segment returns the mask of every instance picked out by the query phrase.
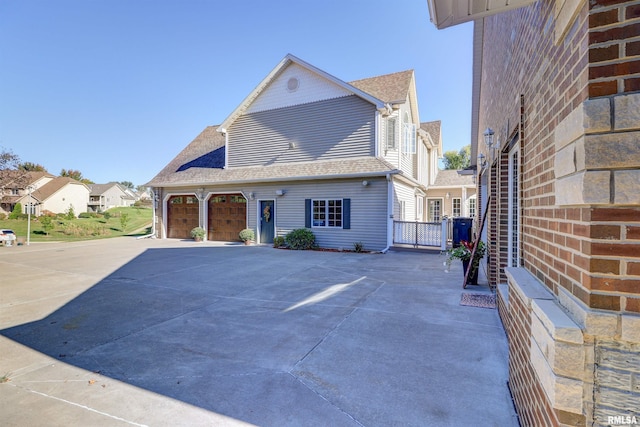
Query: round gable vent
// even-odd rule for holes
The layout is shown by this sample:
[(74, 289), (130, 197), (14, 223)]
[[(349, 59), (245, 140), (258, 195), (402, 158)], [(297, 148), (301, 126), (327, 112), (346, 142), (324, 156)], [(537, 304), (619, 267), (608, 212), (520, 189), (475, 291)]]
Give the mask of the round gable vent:
[(293, 92), (297, 90), (298, 89), (300, 84), (299, 79), (295, 77), (292, 77), (288, 80), (287, 85), (287, 89), (289, 92)]

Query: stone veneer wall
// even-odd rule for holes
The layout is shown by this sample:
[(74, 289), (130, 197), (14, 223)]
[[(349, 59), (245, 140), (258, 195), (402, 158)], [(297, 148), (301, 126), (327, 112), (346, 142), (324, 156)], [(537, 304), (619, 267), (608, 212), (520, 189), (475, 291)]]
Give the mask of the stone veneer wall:
[[(523, 425), (609, 426), (609, 417), (634, 416), (640, 421), (640, 95), (640, 1), (584, 0), (543, 1), (484, 20), (484, 49), (479, 128), (494, 127), (501, 149), (495, 153), (488, 184), (492, 202), (488, 231), (491, 261), (488, 277), (498, 288), (499, 311), (509, 339), (510, 387)], [(507, 176), (504, 145), (516, 135), (521, 140), (521, 267), (508, 267), (504, 207)]]

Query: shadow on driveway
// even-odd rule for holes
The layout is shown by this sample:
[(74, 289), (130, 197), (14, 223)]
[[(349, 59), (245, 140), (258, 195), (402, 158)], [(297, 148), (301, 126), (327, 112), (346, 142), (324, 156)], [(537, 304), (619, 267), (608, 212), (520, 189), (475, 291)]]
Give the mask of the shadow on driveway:
[[(507, 389), (506, 344), (496, 311), (458, 306), (461, 290), (453, 274), (444, 274), (441, 256), (394, 252), (386, 255), (285, 251), (262, 247), (205, 247), (149, 248), (44, 318), (0, 331), (5, 337), (60, 361), (92, 373), (95, 378), (106, 377), (240, 421), (258, 425), (330, 425), (334, 426), (423, 425), (517, 425)], [(16, 386), (84, 405), (80, 396), (66, 396), (45, 377), (43, 369), (30, 369), (12, 380)], [(119, 413), (124, 403), (109, 396), (109, 387), (103, 387), (103, 413)]]

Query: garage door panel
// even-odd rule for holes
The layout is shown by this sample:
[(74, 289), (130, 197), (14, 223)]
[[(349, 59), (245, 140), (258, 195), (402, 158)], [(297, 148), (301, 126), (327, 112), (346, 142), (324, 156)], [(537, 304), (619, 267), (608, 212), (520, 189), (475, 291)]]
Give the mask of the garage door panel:
[(246, 199), (240, 194), (226, 194), (224, 195), (215, 195), (210, 198), (209, 202), (208, 239), (219, 241), (239, 241), (238, 233), (246, 227)]
[(192, 196), (174, 196), (169, 199), (168, 206), (168, 228), (167, 233), (169, 238), (191, 238), (190, 231), (199, 225), (199, 207), (198, 200)]

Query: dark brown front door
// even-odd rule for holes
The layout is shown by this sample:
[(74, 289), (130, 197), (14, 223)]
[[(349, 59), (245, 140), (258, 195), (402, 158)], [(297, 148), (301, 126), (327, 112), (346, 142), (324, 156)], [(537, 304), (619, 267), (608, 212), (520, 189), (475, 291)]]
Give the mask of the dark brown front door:
[(246, 227), (246, 210), (247, 200), (240, 194), (223, 194), (219, 195), (214, 195), (209, 199), (208, 224), (208, 240), (221, 241), (239, 241), (239, 232)]
[(193, 196), (172, 196), (168, 202), (168, 210), (167, 233), (169, 238), (191, 238), (190, 231), (199, 225), (199, 208), (198, 199)]

